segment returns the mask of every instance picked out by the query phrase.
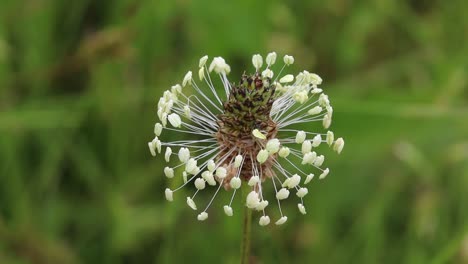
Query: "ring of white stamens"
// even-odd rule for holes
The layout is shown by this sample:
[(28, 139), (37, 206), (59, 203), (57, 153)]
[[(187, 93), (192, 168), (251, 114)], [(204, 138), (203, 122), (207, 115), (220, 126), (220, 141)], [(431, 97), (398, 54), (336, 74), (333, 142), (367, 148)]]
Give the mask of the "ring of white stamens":
[[(208, 217), (207, 211), (222, 187), (232, 193), (229, 203), (223, 206), (224, 212), (228, 217), (233, 215), (232, 203), (238, 190), (244, 183), (251, 189), (244, 201), (248, 208), (263, 212), (258, 222), (262, 226), (270, 224), (270, 217), (265, 213), (269, 204), (264, 192), (264, 183), (269, 179), (273, 184), (280, 217), (274, 224), (279, 225), (284, 224), (288, 218), (283, 213), (280, 201), (287, 199), (293, 190), (300, 201), (297, 205), (300, 214), (306, 214), (303, 198), (308, 194), (308, 189), (303, 186), (311, 182), (315, 174), (307, 170), (313, 169), (320, 179), (324, 179), (329, 173), (329, 168), (322, 169), (326, 157), (319, 152), (323, 141), (338, 154), (342, 153), (345, 142), (342, 138), (335, 139), (334, 132), (318, 133), (293, 129), (294, 124), (308, 124), (301, 127), (305, 130), (314, 121), (326, 128), (331, 126), (334, 110), (328, 97), (320, 86), (323, 81), (317, 74), (303, 71), (295, 75), (285, 72), (294, 62), (294, 57), (285, 54), (279, 72), (272, 67), (276, 62), (277, 54), (273, 51), (265, 56), (265, 65), (261, 54), (255, 54), (252, 58), (255, 74), (242, 76), (244, 82), (238, 85), (231, 83), (227, 77), (232, 69), (222, 57), (214, 57), (208, 65), (208, 55), (199, 59), (198, 78), (194, 79), (192, 71), (188, 71), (180, 84), (175, 84), (165, 91), (157, 103), (157, 116), (160, 120), (154, 124), (154, 138), (147, 144), (151, 155), (156, 156), (165, 147), (164, 160), (169, 163), (179, 161), (177, 165), (162, 166), (164, 174), (167, 178), (181, 177), (174, 172), (181, 171), (183, 184), (174, 189), (165, 188), (164, 194), (167, 201), (173, 201), (174, 193), (188, 184), (192, 184), (196, 187), (195, 193), (187, 198), (187, 205), (194, 210), (198, 210), (194, 199), (198, 192), (210, 186), (216, 186), (216, 190), (206, 208), (198, 213), (197, 219), (204, 222)], [(250, 120), (256, 121), (238, 131), (236, 127), (223, 130), (224, 121), (233, 121), (221, 118), (231, 106), (231, 114), (240, 113), (233, 118), (243, 124)], [(172, 134), (181, 133), (198, 136), (196, 140), (184, 140), (163, 141), (158, 137), (170, 135), (172, 139)], [(188, 87), (192, 90), (189, 96), (185, 94), (182, 87)], [(219, 77), (221, 87), (216, 87), (217, 83), (214, 77)], [(220, 132), (229, 135), (221, 140)], [(219, 94), (223, 90), (226, 94)], [(172, 155), (178, 156), (171, 159)]]

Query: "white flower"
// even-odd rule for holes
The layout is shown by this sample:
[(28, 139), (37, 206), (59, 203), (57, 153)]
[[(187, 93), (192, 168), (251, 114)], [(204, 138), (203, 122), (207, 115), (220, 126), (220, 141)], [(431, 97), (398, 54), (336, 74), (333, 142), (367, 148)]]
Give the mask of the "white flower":
[[(164, 190), (167, 201), (173, 201), (174, 194), (187, 185), (195, 185), (194, 193), (187, 197), (187, 204), (196, 211), (196, 199), (202, 199), (197, 193), (211, 187), (217, 188), (204, 210), (199, 212), (197, 219), (204, 222), (208, 217), (208, 210), (221, 189), (231, 193), (230, 203), (224, 206), (224, 213), (229, 216), (233, 215), (232, 203), (241, 185), (250, 190), (243, 203), (249, 208), (263, 213), (258, 223), (263, 226), (270, 224), (270, 217), (265, 213), (273, 207), (268, 205), (268, 196), (273, 192), (265, 190), (273, 185), (277, 206), (281, 217), (275, 224), (283, 224), (288, 220), (280, 208), (286, 199), (299, 199), (298, 209), (302, 215), (306, 213), (303, 199), (309, 190), (303, 186), (310, 182), (316, 173), (321, 180), (329, 174), (329, 168), (321, 168), (326, 156), (317, 153), (322, 141), (339, 154), (343, 149), (345, 141), (341, 138), (336, 139), (332, 131), (321, 132), (320, 123), (327, 129), (331, 124), (334, 110), (327, 95), (323, 92), (322, 79), (317, 74), (303, 71), (296, 74), (289, 72), (290, 67), (285, 67), (294, 63), (294, 56), (284, 55), (282, 65), (275, 65), (277, 54), (272, 52), (265, 56), (265, 64), (261, 55), (257, 54), (251, 58), (256, 72), (243, 74), (237, 84), (229, 80), (230, 67), (222, 57), (214, 57), (208, 64), (208, 56), (203, 56), (198, 63), (198, 78), (194, 79), (190, 70), (186, 73), (180, 85), (176, 84), (166, 91), (157, 102), (156, 115), (159, 120), (154, 125), (154, 138), (148, 144), (151, 155), (155, 156), (165, 147), (164, 159), (170, 165), (161, 167), (167, 178), (179, 178), (177, 182), (183, 182), (177, 188)], [(183, 170), (181, 176), (174, 173), (176, 169)], [(177, 155), (178, 159), (170, 159), (173, 154)], [(292, 190), (297, 194), (290, 198)], [(245, 70), (241, 68), (236, 73)]]

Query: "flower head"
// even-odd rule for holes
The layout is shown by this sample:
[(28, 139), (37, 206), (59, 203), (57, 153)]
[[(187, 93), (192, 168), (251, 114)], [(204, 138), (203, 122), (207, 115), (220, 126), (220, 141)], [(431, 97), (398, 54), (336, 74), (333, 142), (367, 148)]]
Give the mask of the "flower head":
[[(263, 226), (270, 224), (270, 218), (266, 213), (269, 199), (276, 199), (280, 216), (275, 222), (278, 226), (288, 221), (281, 209), (281, 201), (292, 196), (299, 200), (298, 209), (302, 214), (307, 214), (303, 199), (309, 191), (305, 186), (312, 181), (315, 172), (321, 180), (329, 174), (329, 169), (322, 167), (326, 157), (319, 155), (319, 147), (326, 144), (339, 154), (343, 150), (344, 142), (343, 138), (334, 139), (334, 134), (331, 130), (324, 133), (294, 129), (294, 125), (308, 124), (301, 126), (309, 128), (316, 122), (327, 130), (331, 123), (333, 111), (328, 97), (319, 86), (323, 81), (318, 75), (304, 71), (295, 76), (291, 74), (282, 74), (286, 67), (294, 63), (294, 57), (287, 55), (283, 57), (283, 64), (278, 74), (274, 74), (272, 67), (276, 61), (277, 54), (273, 52), (268, 54), (264, 65), (262, 55), (256, 54), (251, 58), (255, 72), (251, 75), (243, 74), (237, 84), (229, 82), (227, 75), (232, 70), (223, 58), (215, 57), (207, 68), (208, 55), (200, 58), (198, 74), (201, 83), (194, 81), (191, 70), (182, 79), (182, 85), (175, 85), (165, 92), (158, 102), (157, 114), (160, 121), (154, 125), (155, 138), (148, 143), (151, 154), (155, 157), (164, 148), (165, 162), (178, 161), (179, 165), (164, 167), (164, 173), (169, 178), (182, 176), (184, 183), (174, 190), (167, 188), (165, 194), (167, 200), (172, 201), (177, 195), (177, 191), (189, 184), (193, 184), (196, 190), (192, 196), (186, 198), (188, 206), (194, 210), (199, 210), (194, 199), (198, 192), (210, 186), (216, 186), (213, 197), (197, 216), (198, 220), (202, 221), (208, 218), (208, 209), (222, 188), (231, 193), (231, 198), (229, 204), (222, 206), (226, 215), (232, 216), (234, 212), (231, 206), (237, 191), (243, 184), (251, 188), (244, 203), (248, 208), (263, 212), (258, 223)], [(197, 135), (198, 139), (187, 139), (176, 141), (163, 141), (165, 129), (168, 133), (180, 133), (189, 136)], [(276, 194), (269, 198), (263, 189), (272, 187)], [(188, 95), (183, 90), (193, 88), (194, 94)]]

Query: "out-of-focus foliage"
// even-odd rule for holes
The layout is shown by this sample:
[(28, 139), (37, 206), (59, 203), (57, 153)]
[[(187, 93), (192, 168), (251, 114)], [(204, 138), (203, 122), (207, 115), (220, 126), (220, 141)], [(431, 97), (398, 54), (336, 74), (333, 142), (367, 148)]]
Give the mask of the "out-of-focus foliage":
[[(147, 149), (156, 117), (156, 99), (163, 91), (181, 80), (187, 70), (196, 70), (198, 58), (204, 55), (225, 57), (232, 67), (231, 80), (251, 67), (251, 54), (272, 51), (296, 56), (295, 70), (306, 69), (320, 74), (325, 81), (323, 86), (334, 103), (333, 131), (345, 137), (346, 147), (340, 156), (328, 155), (327, 165), (333, 170), (326, 180), (313, 182), (307, 196), (308, 214), (303, 218), (292, 201), (284, 203), (289, 220), (284, 227), (253, 228), (253, 262), (258, 263), (468, 263), (468, 2), (463, 0), (445, 1), (356, 1), (342, 0), (320, 1), (261, 1), (117, 0), (113, 1), (1, 0), (0, 5), (0, 263), (184, 263), (188, 260), (204, 263), (237, 263), (239, 256), (241, 221), (239, 213), (230, 218), (223, 216), (222, 206), (229, 195), (219, 197), (211, 209), (209, 222), (196, 222), (196, 214), (185, 205), (186, 190), (178, 193), (176, 201), (168, 205), (162, 193), (166, 185), (176, 186), (177, 181), (167, 182), (162, 173), (162, 159), (152, 159)], [(212, 193), (206, 192), (203, 197), (206, 202)], [(234, 212), (241, 211), (239, 199)]]

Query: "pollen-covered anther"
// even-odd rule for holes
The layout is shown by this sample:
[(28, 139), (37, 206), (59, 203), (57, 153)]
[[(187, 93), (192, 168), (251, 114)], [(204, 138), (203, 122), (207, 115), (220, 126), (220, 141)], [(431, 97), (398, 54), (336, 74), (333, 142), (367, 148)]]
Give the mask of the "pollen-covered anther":
[(276, 198), (279, 200), (283, 200), (288, 198), (289, 194), (289, 190), (288, 190), (285, 188), (281, 188), (276, 194)]
[(280, 141), (276, 138), (269, 140), (266, 145), (266, 150), (271, 154), (269, 155), (274, 154), (278, 152), (280, 147)]
[(262, 56), (258, 54), (254, 54), (252, 58), (252, 62), (257, 72), (258, 72), (258, 70), (262, 67), (263, 61)]
[(283, 59), (283, 60), (286, 65), (290, 65), (294, 63), (294, 57), (289, 55), (285, 55)]
[(319, 179), (324, 179), (329, 173), (329, 169), (327, 168), (319, 175)]
[(258, 211), (262, 211), (263, 210), (268, 206), (269, 202), (266, 200), (262, 200), (255, 209)]
[(226, 168), (222, 167), (218, 167), (216, 170), (216, 176), (221, 179), (224, 179), (226, 177), (227, 173), (227, 172)]
[(212, 172), (208, 171), (204, 171), (201, 176), (202, 176), (202, 178), (206, 180), (206, 181), (209, 185), (214, 186), (216, 185), (216, 181), (215, 180)]
[(278, 81), (281, 83), (289, 83), (293, 81), (294, 80), (294, 76), (291, 74), (289, 74), (284, 76)]
[(298, 144), (302, 144), (306, 138), (306, 133), (303, 131), (298, 131), (296, 135), (295, 142)]
[(190, 158), (190, 152), (188, 148), (184, 148), (184, 147), (180, 149), (179, 148), (178, 156), (179, 160), (181, 161), (179, 162), (186, 163)]
[(165, 190), (165, 196), (166, 200), (171, 201), (173, 201), (173, 191), (171, 189), (167, 188)]
[(197, 165), (197, 161), (195, 159), (191, 158), (187, 161), (185, 169), (185, 171), (189, 174), (195, 175), (196, 174), (199, 172), (199, 167)]
[(259, 225), (261, 226), (265, 226), (269, 224), (270, 222), (270, 220), (269, 216), (263, 215), (265, 216), (261, 216), (259, 221)]
[(230, 184), (231, 188), (235, 189), (239, 189), (241, 186), (241, 179), (238, 177), (234, 177), (230, 180)]
[(322, 166), (323, 162), (324, 162), (325, 158), (323, 155), (319, 155), (319, 157), (318, 155), (313, 163), (314, 166), (318, 167)]
[(261, 164), (266, 163), (264, 162), (268, 159), (269, 153), (266, 149), (263, 149), (259, 151), (257, 155), (257, 161)]
[(306, 214), (306, 210), (304, 205), (301, 203), (299, 203), (298, 206), (299, 211), (304, 215)]
[(201, 57), (199, 61), (199, 66), (200, 68), (205, 66), (206, 63), (208, 59), (208, 56), (206, 55), (202, 57)]
[(308, 184), (313, 178), (315, 175), (312, 173), (307, 175), (305, 180), (304, 183), (304, 184)]
[(252, 135), (257, 138), (260, 139), (266, 139), (266, 136), (257, 129), (255, 129), (252, 131)]
[(188, 71), (184, 77), (182, 84), (183, 88), (184, 87), (188, 84), (191, 84), (192, 76), (192, 72), (190, 71)]
[(239, 168), (241, 166), (243, 159), (242, 155), (237, 155), (235, 158), (234, 164), (234, 168)]
[(187, 197), (187, 201), (186, 201), (188, 206), (192, 208), (193, 210), (197, 210), (197, 208), (195, 203), (191, 197)]
[(290, 149), (287, 147), (283, 147), (279, 150), (278, 154), (280, 157), (285, 158), (290, 154)]
[(173, 113), (169, 115), (168, 118), (169, 121), (172, 126), (178, 128), (180, 127), (182, 122), (181, 123), (181, 119), (179, 115), (175, 113)]
[(197, 178), (194, 183), (194, 184), (198, 191), (199, 190), (203, 190), (205, 188), (206, 184), (204, 179), (202, 178)]
[(223, 209), (224, 209), (225, 214), (228, 216), (233, 216), (233, 211), (232, 207), (228, 206), (229, 205), (224, 205)]
[(174, 171), (173, 169), (169, 167), (165, 167), (164, 169), (164, 173), (167, 178), (173, 178), (174, 176)]
[(321, 136), (322, 135), (318, 134), (313, 138), (312, 143), (312, 147), (317, 147), (321, 144), (322, 140)]
[(334, 151), (335, 151), (339, 154), (340, 154), (344, 147), (344, 143), (345, 143), (343, 139), (344, 138), (338, 138), (335, 142), (335, 143), (333, 147)]
[(295, 101), (301, 104), (305, 103), (307, 101), (308, 97), (307, 91), (299, 91), (295, 93), (294, 92), (293, 98)]
[(309, 140), (305, 140), (302, 144), (301, 150), (303, 154), (305, 154), (311, 152), (312, 148), (312, 142)]
[(301, 178), (298, 174), (294, 174), (283, 183), (283, 187), (288, 187), (290, 189), (294, 188), (300, 184)]
[(161, 124), (160, 123), (156, 123), (154, 127), (154, 134), (159, 137), (161, 135), (162, 129), (163, 128)]
[(167, 147), (165, 153), (165, 161), (168, 162), (170, 161), (170, 158), (172, 154), (172, 149), (169, 147)]
[(273, 78), (274, 73), (273, 72), (272, 70), (268, 69), (264, 70), (262, 73), (262, 77), (267, 78), (271, 78), (269, 79)]
[(268, 66), (269, 66), (273, 65), (276, 61), (277, 56), (276, 52), (271, 52), (267, 55), (266, 60), (266, 62)]
[(306, 195), (308, 194), (308, 189), (304, 187), (300, 188), (299, 189), (296, 193), (297, 196), (301, 198), (302, 198)]
[(246, 206), (251, 209), (253, 209), (257, 207), (260, 203), (260, 200), (257, 192), (256, 191), (252, 191), (247, 195), (246, 202)]
[(248, 184), (250, 186), (254, 186), (260, 182), (260, 180), (259, 176), (255, 175), (256, 176), (253, 176), (249, 179)]
[(275, 222), (276, 225), (280, 225), (284, 224), (287, 220), (288, 219), (287, 216), (282, 216), (279, 220)]
[(326, 141), (329, 146), (331, 146), (333, 144), (334, 140), (334, 133), (332, 131), (328, 131), (327, 134)]
[(208, 213), (204, 212), (200, 213), (197, 217), (197, 218), (199, 221), (203, 221), (207, 219), (208, 217)]
[(304, 155), (302, 161), (302, 163), (303, 165), (308, 164), (313, 164), (315, 161), (317, 157), (317, 156), (316, 152), (309, 152), (305, 154)]

